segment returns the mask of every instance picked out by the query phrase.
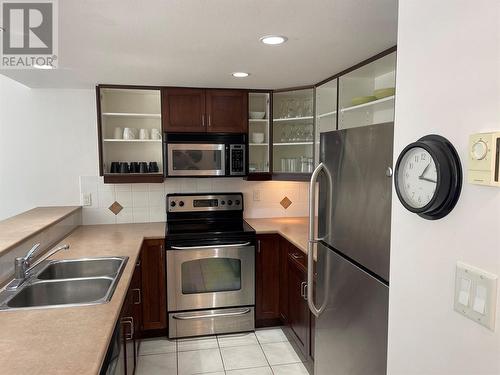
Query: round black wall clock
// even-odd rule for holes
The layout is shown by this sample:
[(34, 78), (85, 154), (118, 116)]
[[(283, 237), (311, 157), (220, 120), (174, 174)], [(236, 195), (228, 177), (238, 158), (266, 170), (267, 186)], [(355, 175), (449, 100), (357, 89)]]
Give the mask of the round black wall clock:
[(442, 218), (451, 212), (459, 198), (462, 185), (462, 169), (459, 157), (453, 145), (445, 138), (438, 135), (428, 135), (421, 138), (416, 142), (410, 144), (403, 149), (397, 160), (395, 170), (395, 185), (397, 196), (405, 208), (428, 220), (434, 220)]

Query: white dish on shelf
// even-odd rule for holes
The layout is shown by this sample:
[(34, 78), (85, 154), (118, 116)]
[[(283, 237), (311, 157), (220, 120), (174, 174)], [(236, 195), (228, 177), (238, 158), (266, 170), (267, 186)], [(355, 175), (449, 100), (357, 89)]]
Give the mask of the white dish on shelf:
[(264, 133), (257, 132), (253, 132), (255, 133), (252, 133), (252, 142), (255, 143), (259, 144), (264, 142)]
[(254, 111), (250, 111), (249, 114), (250, 118), (253, 119), (264, 119), (266, 113), (264, 112)]

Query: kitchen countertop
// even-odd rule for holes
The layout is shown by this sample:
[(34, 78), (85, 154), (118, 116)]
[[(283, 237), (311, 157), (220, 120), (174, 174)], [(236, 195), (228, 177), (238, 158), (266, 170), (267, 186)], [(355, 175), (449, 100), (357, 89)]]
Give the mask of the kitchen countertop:
[(279, 234), (305, 253), (307, 253), (308, 231), (308, 217), (291, 217), (287, 218), (246, 218), (247, 223), (253, 227), (256, 230), (257, 234), (274, 233)]
[(146, 224), (131, 224), (80, 226), (61, 242), (70, 245), (69, 251), (56, 253), (51, 259), (65, 259), (98, 256), (128, 256), (129, 259), (110, 302), (103, 305), (7, 311), (0, 311), (0, 372), (7, 374), (98, 374), (130, 283), (143, 239), (165, 238), (165, 223), (148, 223)]
[(35, 235), (50, 226), (62, 220), (81, 208), (80, 206), (60, 206), (56, 207), (38, 207), (7, 219), (0, 222), (0, 255), (8, 251), (29, 237)]
[[(59, 244), (70, 244), (70, 251), (57, 253), (50, 259), (66, 259), (97, 256), (128, 256), (129, 259), (110, 302), (102, 305), (24, 310), (0, 311), (0, 368), (2, 372), (13, 374), (98, 374), (103, 360), (133, 274), (137, 257), (144, 239), (157, 239), (165, 237), (165, 223), (146, 223), (144, 224), (127, 224), (80, 226)], [(25, 238), (62, 219), (80, 207), (55, 207), (53, 208), (38, 208), (0, 223), (0, 252)], [(269, 218), (245, 219), (259, 234), (272, 233), (279, 234), (303, 251), (307, 252), (307, 240), (308, 224), (306, 216), (296, 218)], [(3, 235), (8, 227), (10, 235)]]

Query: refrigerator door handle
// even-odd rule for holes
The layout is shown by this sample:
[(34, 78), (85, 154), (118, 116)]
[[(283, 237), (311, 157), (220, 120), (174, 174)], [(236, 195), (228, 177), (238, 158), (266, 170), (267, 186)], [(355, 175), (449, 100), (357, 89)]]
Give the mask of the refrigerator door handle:
[[(316, 182), (321, 172), (323, 172), (327, 178), (328, 186), (327, 212), (325, 237), (327, 237), (331, 226), (333, 184), (330, 172), (324, 163), (320, 163), (312, 174), (309, 189), (309, 228), (308, 249), (307, 256), (308, 260), (307, 265), (307, 284), (310, 286), (314, 286), (314, 244), (319, 242), (321, 238), (315, 238), (315, 215), (316, 209), (315, 205), (316, 201)], [(326, 260), (325, 291), (324, 299), (320, 307), (318, 309), (315, 305), (313, 297), (313, 288), (308, 286), (307, 290), (307, 300), (309, 308), (316, 317), (319, 317), (325, 309), (328, 299), (330, 283), (330, 257), (327, 253)]]

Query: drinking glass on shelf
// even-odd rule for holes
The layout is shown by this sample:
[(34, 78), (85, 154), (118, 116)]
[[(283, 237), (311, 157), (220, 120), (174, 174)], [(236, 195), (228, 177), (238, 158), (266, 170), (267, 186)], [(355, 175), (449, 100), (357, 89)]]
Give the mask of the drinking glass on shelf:
[(278, 112), (279, 118), (285, 118), (287, 117), (288, 105), (286, 101), (284, 100), (280, 102), (279, 109), (279, 114)]
[(312, 116), (312, 100), (310, 99), (306, 99), (303, 103), (303, 117), (310, 116)]
[(280, 142), (286, 142), (288, 137), (287, 128), (286, 126), (283, 126), (280, 134)]
[(297, 126), (296, 129), (296, 141), (300, 142), (304, 140), (304, 133), (303, 126)]

